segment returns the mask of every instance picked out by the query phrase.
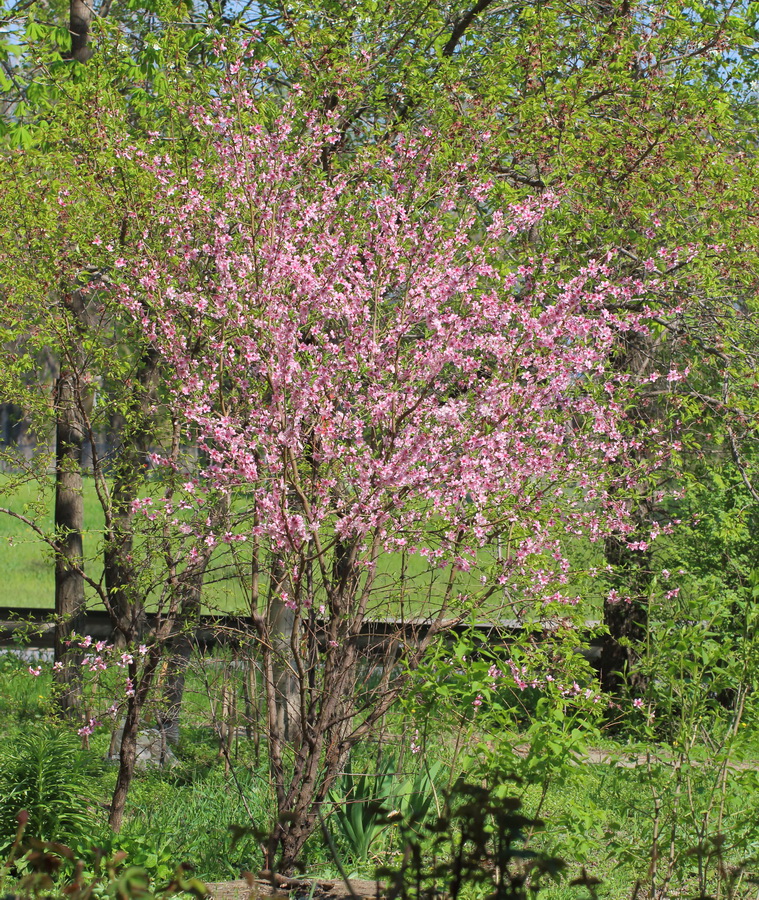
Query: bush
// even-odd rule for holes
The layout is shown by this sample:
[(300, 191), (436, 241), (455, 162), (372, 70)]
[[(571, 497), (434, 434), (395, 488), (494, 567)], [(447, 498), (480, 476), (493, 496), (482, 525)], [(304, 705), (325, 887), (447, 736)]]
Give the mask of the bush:
[(495, 900), (525, 900), (538, 894), (546, 882), (557, 878), (564, 865), (560, 859), (524, 848), (526, 831), (543, 823), (522, 814), (520, 800), (505, 795), (502, 785), (488, 788), (459, 781), (448, 795), (443, 813), (434, 823), (421, 828), (413, 815), (400, 826), (405, 849), (400, 867), (379, 869), (377, 874), (388, 879), (391, 896), (402, 900), (437, 900), (442, 897), (457, 900), (461, 897), (486, 897)]

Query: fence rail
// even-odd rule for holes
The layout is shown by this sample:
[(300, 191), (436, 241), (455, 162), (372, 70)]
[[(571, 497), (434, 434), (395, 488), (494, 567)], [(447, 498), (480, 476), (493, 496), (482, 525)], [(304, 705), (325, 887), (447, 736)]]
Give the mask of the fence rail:
[[(24, 645), (30, 649), (46, 649), (54, 647), (54, 610), (19, 607), (0, 607), (0, 647)], [(515, 618), (471, 624), (452, 622), (444, 626), (444, 632), (452, 638), (473, 632), (483, 648), (495, 649), (514, 641), (517, 636), (529, 631), (537, 640), (546, 639), (563, 626), (559, 620), (549, 620), (539, 624), (532, 623), (526, 624)], [(208, 652), (217, 647), (241, 645), (254, 630), (251, 616), (226, 614), (222, 615), (205, 614), (198, 616), (192, 628), (194, 640), (199, 649)], [(364, 622), (363, 630), (356, 637), (359, 647), (383, 653), (390, 639), (401, 639), (406, 642), (421, 640), (426, 636), (432, 623), (432, 619), (412, 618), (401, 620), (389, 618), (374, 618)], [(83, 632), (98, 640), (111, 640), (115, 634), (109, 615), (103, 610), (88, 610), (83, 617)], [(588, 619), (585, 624), (584, 634), (579, 635), (578, 650), (593, 664), (598, 664), (603, 637), (597, 634), (599, 623)], [(148, 635), (156, 620), (156, 614), (146, 614), (146, 627)], [(320, 628), (322, 624), (317, 618), (315, 627)]]

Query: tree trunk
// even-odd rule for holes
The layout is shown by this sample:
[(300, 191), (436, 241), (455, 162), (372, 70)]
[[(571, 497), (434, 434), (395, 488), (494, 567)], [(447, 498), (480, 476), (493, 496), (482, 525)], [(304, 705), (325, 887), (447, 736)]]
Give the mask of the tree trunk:
[(130, 703), (122, 735), (119, 756), (119, 770), (110, 808), (109, 824), (114, 833), (118, 833), (122, 826), (126, 801), (133, 776), (136, 762), (137, 740), (141, 711), (135, 703)]
[(119, 753), (119, 770), (110, 808), (109, 825), (114, 832), (118, 833), (122, 826), (126, 801), (135, 770), (137, 750), (137, 740), (142, 711), (150, 691), (157, 667), (161, 658), (161, 648), (159, 644), (152, 647), (143, 669), (139, 684), (135, 684), (136, 679), (136, 663), (131, 663), (129, 667), (129, 676), (134, 686), (134, 694), (129, 699)]
[(286, 743), (291, 743), (299, 737), (300, 708), (300, 693), (292, 645), (297, 612), (288, 606), (282, 598), (282, 592), (287, 583), (283, 564), (281, 558), (275, 556), (272, 562), (271, 586), (268, 608), (269, 630), (272, 643), (272, 669), (275, 695), (277, 736)]
[(70, 58), (78, 62), (85, 63), (92, 55), (92, 51), (89, 46), (89, 35), (93, 12), (93, 6), (94, 0), (70, 0), (70, 24), (69, 29), (71, 37), (71, 45)]
[[(57, 665), (53, 675), (57, 688), (57, 704), (62, 714), (68, 716), (77, 711), (80, 704), (81, 684), (78, 655), (70, 651), (68, 644), (71, 633), (81, 630), (84, 607), (84, 595), (82, 530), (84, 522), (82, 464), (85, 425), (81, 408), (82, 396), (76, 372), (66, 363), (62, 363), (55, 390), (56, 422), (56, 486), (54, 527), (60, 546), (55, 565), (55, 611), (54, 658)], [(88, 45), (94, 0), (70, 0), (71, 58), (84, 63), (91, 55)], [(64, 306), (73, 312), (76, 332), (84, 325), (86, 313), (84, 300), (78, 290), (63, 299)], [(74, 347), (74, 357), (80, 355)]]
[(132, 446), (121, 447), (114, 470), (111, 491), (111, 522), (105, 536), (103, 559), (104, 580), (112, 618), (120, 639), (127, 643), (139, 641), (144, 629), (144, 617), (142, 599), (136, 592), (136, 577), (132, 561), (133, 529), (133, 513), (132, 504), (138, 495), (140, 476), (138, 469), (137, 453)]
[(81, 683), (78, 655), (69, 648), (69, 640), (72, 632), (81, 631), (84, 608), (83, 552), (82, 535), (84, 514), (83, 505), (83, 486), (81, 465), (84, 430), (73, 373), (62, 368), (56, 384), (56, 487), (54, 520), (56, 535), (60, 548), (55, 561), (55, 615), (54, 654), (56, 665), (53, 675), (57, 687), (56, 700), (60, 712), (67, 717), (76, 713), (80, 705)]
[(172, 654), (169, 662), (165, 693), (165, 709), (158, 717), (158, 725), (167, 743), (176, 746), (180, 738), (180, 719), (186, 679), (186, 671), (190, 661), (193, 647), (190, 635), (192, 628), (197, 621), (200, 610), (204, 572), (200, 570), (186, 585), (186, 594), (181, 608), (180, 618), (182, 630), (173, 641)]
[[(644, 686), (640, 675), (633, 670), (639, 657), (638, 646), (647, 633), (651, 582), (651, 551), (631, 550), (626, 541), (612, 535), (606, 539), (604, 547), (606, 560), (613, 572), (612, 585), (623, 600), (604, 602), (604, 622), (608, 631), (603, 643), (601, 661), (601, 682), (604, 690), (617, 694), (626, 680), (638, 691)], [(624, 335), (614, 359), (614, 366), (617, 371), (643, 376), (650, 368), (655, 355), (651, 339), (647, 335), (631, 333)], [(648, 497), (639, 496), (633, 515), (636, 533), (627, 539), (648, 540), (653, 517), (652, 503)], [(645, 434), (660, 413), (650, 398), (638, 397), (638, 406), (629, 414), (637, 433)]]
[(639, 648), (647, 634), (649, 609), (649, 591), (651, 580), (651, 555), (649, 551), (632, 551), (618, 538), (606, 538), (605, 549), (606, 561), (612, 566), (622, 599), (615, 601), (605, 600), (604, 605), (604, 622), (608, 630), (603, 642), (601, 656), (601, 681), (603, 689), (611, 693), (618, 693), (626, 679), (633, 690), (640, 692), (646, 687), (640, 673), (635, 672), (635, 664), (639, 658)]
[(142, 598), (139, 594), (132, 557), (134, 518), (133, 504), (145, 479), (148, 452), (153, 433), (152, 407), (158, 382), (158, 358), (155, 350), (148, 348), (140, 359), (127, 412), (113, 417), (110, 424), (112, 439), (117, 445), (112, 473), (110, 522), (106, 532), (104, 546), (104, 579), (113, 622), (125, 642), (139, 641), (145, 626)]

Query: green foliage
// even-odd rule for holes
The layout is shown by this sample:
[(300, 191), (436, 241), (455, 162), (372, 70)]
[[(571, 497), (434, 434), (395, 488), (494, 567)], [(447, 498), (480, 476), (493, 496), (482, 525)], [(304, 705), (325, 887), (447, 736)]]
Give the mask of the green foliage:
[[(176, 858), (173, 854), (170, 838), (155, 829), (147, 828), (139, 821), (132, 823), (117, 835), (105, 834), (98, 843), (97, 853), (109, 858), (118, 854), (126, 860), (130, 866), (139, 869), (147, 880), (147, 884), (154, 883), (159, 884), (168, 881), (176, 868)], [(82, 854), (83, 858), (88, 861), (88, 868), (93, 867), (96, 860), (90, 847), (89, 853), (85, 850)]]
[[(26, 817), (21, 814), (15, 838), (9, 853), (0, 869), (0, 891), (10, 887), (13, 896), (22, 900), (33, 897), (62, 895), (75, 900), (132, 900), (138, 898), (149, 900), (159, 897), (163, 900), (186, 893), (199, 899), (207, 896), (207, 889), (201, 882), (191, 876), (187, 867), (180, 865), (174, 870), (173, 876), (158, 888), (152, 888), (148, 873), (138, 866), (125, 864), (123, 852), (107, 858), (96, 852), (93, 870), (88, 872), (86, 862), (78, 858), (72, 849), (59, 841), (44, 841), (25, 837)], [(14, 869), (17, 877), (9, 875)]]
[[(493, 774), (500, 772), (500, 780), (510, 774), (529, 784), (545, 785), (549, 783), (562, 784), (572, 769), (586, 757), (588, 749), (600, 740), (599, 710), (585, 707), (573, 708), (571, 704), (557, 703), (548, 698), (542, 698), (538, 702), (535, 715), (523, 736), (528, 748), (526, 752), (511, 758), (504, 752), (504, 748), (497, 739), (488, 757)], [(506, 769), (501, 768), (506, 760)]]
[(420, 900), (441, 896), (455, 900), (462, 896), (484, 896), (505, 900), (518, 900), (539, 894), (545, 878), (556, 878), (564, 864), (559, 859), (524, 848), (527, 831), (541, 823), (522, 814), (520, 800), (505, 795), (503, 791), (490, 789), (459, 781), (447, 796), (443, 814), (420, 835), (418, 823), (411, 820), (402, 826), (405, 850), (401, 865), (397, 868), (384, 868), (377, 873), (389, 880), (392, 895), (403, 900)]
[[(730, 623), (723, 617), (732, 615), (737, 628), (759, 595), (757, 576), (759, 572), (759, 505), (748, 489), (738, 469), (726, 459), (724, 452), (715, 452), (696, 465), (688, 475), (687, 492), (681, 501), (673, 507), (673, 513), (681, 522), (670, 540), (661, 547), (658, 558), (661, 567), (672, 574), (659, 582), (660, 590), (679, 589), (681, 597), (664, 605), (665, 614), (678, 611), (686, 619), (683, 602), (690, 607), (690, 612), (698, 617), (710, 617), (718, 608), (722, 610), (720, 624), (730, 628)], [(747, 464), (755, 470), (757, 466), (756, 446), (750, 440), (745, 446)]]
[(0, 852), (6, 851), (15, 839), (18, 813), (25, 809), (28, 814), (27, 835), (40, 840), (69, 840), (89, 834), (96, 825), (95, 811), (90, 807), (91, 799), (89, 777), (92, 773), (92, 761), (78, 748), (76, 738), (68, 731), (39, 726), (30, 732), (19, 734), (0, 756)]
[[(752, 796), (758, 719), (755, 696), (759, 685), (757, 612), (754, 602), (747, 602), (731, 591), (699, 595), (687, 589), (664, 600), (649, 624), (649, 636), (639, 670), (646, 691), (635, 701), (639, 718), (627, 717), (629, 733), (639, 735), (638, 756), (646, 762), (639, 769), (636, 795), (631, 797), (625, 815), (634, 814), (640, 823), (631, 841), (619, 821), (611, 823), (608, 837), (612, 852), (641, 871), (647, 866), (650, 883), (663, 892), (671, 884), (696, 883), (701, 896), (729, 889), (731, 875), (743, 861), (755, 857), (759, 842), (756, 799)], [(666, 834), (666, 855), (661, 849)]]
[(388, 826), (386, 806), (392, 793), (395, 780), (395, 760), (388, 758), (373, 772), (356, 773), (347, 767), (330, 792), (330, 798), (334, 805), (331, 819), (336, 822), (353, 858), (360, 861), (368, 860), (372, 845)]
[(443, 774), (444, 765), (438, 761), (419, 769), (416, 774), (407, 778), (396, 791), (393, 797), (391, 815), (399, 814), (404, 821), (413, 821), (420, 824), (424, 823), (432, 813), (433, 807), (437, 807), (438, 794), (435, 781)]
[[(31, 678), (27, 662), (13, 655), (1, 655), (0, 660), (0, 721), (4, 720), (13, 722), (5, 736), (8, 741), (18, 725), (28, 728), (38, 727), (48, 718), (50, 707), (50, 677), (44, 670), (38, 678)], [(23, 629), (30, 626), (19, 626), (23, 638)]]
[(203, 771), (195, 770), (191, 783), (178, 783), (172, 773), (150, 773), (141, 777), (134, 786), (128, 818), (120, 834), (108, 839), (107, 852), (125, 851), (132, 862), (144, 868), (157, 883), (172, 873), (178, 862), (190, 863), (199, 877), (213, 879), (236, 878), (242, 870), (250, 869), (260, 857), (260, 847), (253, 834), (244, 835), (234, 842), (229, 827), (234, 823), (247, 823), (264, 833), (270, 824), (272, 806), (265, 780), (240, 768), (233, 775), (225, 775), (223, 768), (217, 762)]

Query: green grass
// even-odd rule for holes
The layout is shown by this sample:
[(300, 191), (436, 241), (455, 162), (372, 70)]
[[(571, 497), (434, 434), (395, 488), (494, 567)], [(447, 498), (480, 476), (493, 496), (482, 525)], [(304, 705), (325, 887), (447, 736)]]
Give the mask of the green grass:
[[(5, 575), (5, 605), (33, 608), (54, 608), (54, 567), (52, 550), (28, 525), (8, 515), (0, 515), (0, 569)], [(247, 611), (248, 601), (230, 553), (222, 548), (212, 558), (204, 585), (203, 598), (205, 610), (215, 612)], [(85, 477), (83, 487), (85, 518), (83, 539), (86, 573), (96, 581), (102, 577), (102, 559), (98, 551), (103, 532), (103, 516), (92, 479)], [(53, 532), (53, 494), (51, 485), (43, 495), (34, 484), (28, 483), (4, 496), (0, 488), (0, 504), (34, 519), (44, 531)], [(436, 572), (421, 555), (410, 555), (405, 564), (409, 587), (403, 607), (411, 615), (422, 615), (428, 604), (419, 598), (427, 596)], [(380, 561), (378, 583), (378, 599), (372, 612), (376, 615), (395, 615), (400, 606), (400, 596), (396, 587), (402, 564), (400, 554), (390, 554)], [(456, 591), (465, 591), (479, 584), (472, 576), (462, 576), (457, 579)], [(101, 605), (88, 587), (89, 602), (94, 607)], [(261, 589), (266, 590), (265, 580)]]
[[(25, 523), (9, 515), (0, 515), (0, 569), (3, 573), (3, 605), (40, 609), (52, 609), (54, 605), (54, 560), (51, 548)], [(52, 533), (54, 500), (51, 482), (42, 493), (34, 483), (26, 483), (10, 492), (1, 490), (7, 481), (0, 480), (0, 504), (35, 521), (44, 532)], [(246, 609), (244, 594), (228, 560), (218, 554), (212, 561), (210, 574), (204, 589), (204, 604), (207, 610), (226, 612)], [(102, 555), (98, 552), (102, 541), (104, 521), (92, 478), (85, 478), (83, 486), (84, 510), (83, 550), (87, 575), (97, 582), (102, 578)], [(88, 587), (86, 591), (89, 605), (93, 608), (101, 606), (95, 593)]]
[[(24, 522), (7, 515), (0, 515), (0, 569), (3, 573), (3, 605), (36, 608), (52, 608), (54, 604), (54, 565), (52, 551)], [(0, 504), (36, 520), (42, 529), (53, 531), (53, 496), (40, 497), (34, 485), (25, 484), (11, 495), (0, 492)], [(88, 499), (87, 508), (98, 506), (94, 497)], [(43, 509), (48, 511), (41, 515)]]
[[(115, 768), (101, 763), (109, 741), (106, 728), (96, 733), (87, 755), (89, 775), (86, 806), (92, 817), (91, 833), (75, 849), (86, 858), (94, 841), (109, 853), (125, 849), (131, 862), (146, 866), (155, 878), (167, 880), (177, 862), (192, 861), (198, 876), (209, 881), (236, 878), (243, 869), (254, 871), (262, 864), (254, 829), (264, 830), (272, 824), (274, 807), (266, 774), (266, 747), (257, 761), (251, 744), (241, 732), (233, 746), (233, 772), (225, 773), (210, 721), (224, 671), (210, 666), (210, 685), (196, 667), (189, 671), (178, 766), (164, 771), (151, 770), (138, 773), (130, 794), (124, 828), (117, 838), (108, 833), (104, 812), (115, 782)], [(661, 859), (665, 859), (673, 835), (681, 859), (671, 896), (695, 896), (697, 857), (687, 852), (696, 846), (703, 821), (702, 810), (715, 786), (715, 770), (699, 765), (684, 773), (690, 781), (681, 793), (681, 812), (674, 818), (669, 811), (674, 787), (672, 766), (627, 769), (606, 763), (571, 765), (544, 783), (507, 782), (506, 793), (520, 797), (525, 815), (542, 819), (545, 824), (530, 835), (530, 845), (568, 861), (562, 881), (540, 893), (541, 900), (577, 900), (588, 896), (586, 891), (568, 885), (584, 871), (603, 882), (597, 887), (597, 900), (626, 900), (632, 896), (636, 880), (645, 880), (651, 859), (656, 795), (664, 798), (661, 833), (667, 836)], [(28, 675), (26, 662), (0, 655), (0, 731), (4, 736), (0, 761), (22, 732), (43, 730), (51, 721), (49, 665), (36, 680)], [(726, 861), (734, 866), (759, 851), (759, 795), (755, 764), (730, 774), (723, 827)], [(331, 830), (346, 870), (370, 878), (376, 863), (398, 864), (402, 850), (391, 828), (372, 846), (372, 859), (356, 859), (336, 827)], [(449, 733), (433, 727), (423, 755), (406, 755), (405, 766), (418, 766), (424, 756), (430, 765), (442, 762), (439, 790), (445, 789), (447, 768), (453, 763)], [(334, 864), (322, 836), (317, 832), (308, 844), (303, 860), (309, 872), (328, 878), (334, 877)], [(368, 743), (355, 749), (351, 762), (354, 771), (376, 772), (377, 746)], [(392, 732), (382, 755), (398, 753), (409, 730), (401, 716), (389, 717)], [(228, 826), (237, 824), (251, 829), (234, 845)], [(626, 746), (607, 737), (604, 748), (623, 756)], [(666, 755), (667, 747), (652, 743), (635, 747), (637, 754), (648, 747), (654, 754)], [(736, 898), (755, 897), (755, 893), (737, 893)], [(458, 762), (450, 772), (455, 776), (462, 770)], [(759, 747), (753, 747), (753, 759), (759, 757)], [(524, 737), (514, 734), (514, 745)]]
[[(0, 515), (0, 570), (4, 575), (4, 605), (31, 608), (53, 609), (54, 604), (54, 570), (52, 550), (27, 524), (7, 515)], [(426, 616), (442, 594), (447, 576), (441, 577), (441, 570), (419, 554), (407, 555), (405, 561), (399, 553), (384, 555), (379, 561), (375, 593), (368, 612), (369, 617)], [(207, 612), (248, 612), (248, 598), (240, 578), (246, 579), (250, 564), (243, 556), (240, 573), (228, 549), (219, 548), (213, 556), (204, 582), (203, 605)], [(53, 527), (53, 498), (52, 481), (41, 491), (34, 483), (26, 483), (11, 491), (3, 489), (9, 479), (0, 477), (0, 504), (35, 520), (42, 529), (50, 533)], [(87, 575), (97, 581), (102, 577), (102, 559), (99, 549), (102, 542), (103, 516), (92, 478), (85, 478), (83, 487), (85, 519), (83, 543)], [(494, 554), (489, 547), (479, 552), (478, 565), (469, 573), (457, 573), (453, 594), (476, 594), (480, 590), (479, 573), (493, 565)], [(577, 585), (577, 591), (588, 598), (581, 613), (587, 618), (598, 617), (599, 598), (592, 593), (597, 586), (581, 581)], [(513, 617), (513, 609), (503, 606), (503, 599), (498, 591), (487, 602), (487, 606), (477, 616)], [(577, 542), (571, 550), (581, 568), (598, 563), (593, 554), (599, 549)], [(95, 592), (87, 587), (88, 603), (94, 608), (101, 606)], [(405, 573), (406, 587), (402, 590), (399, 583), (402, 569)], [(265, 595), (266, 582), (264, 577), (261, 588)]]

